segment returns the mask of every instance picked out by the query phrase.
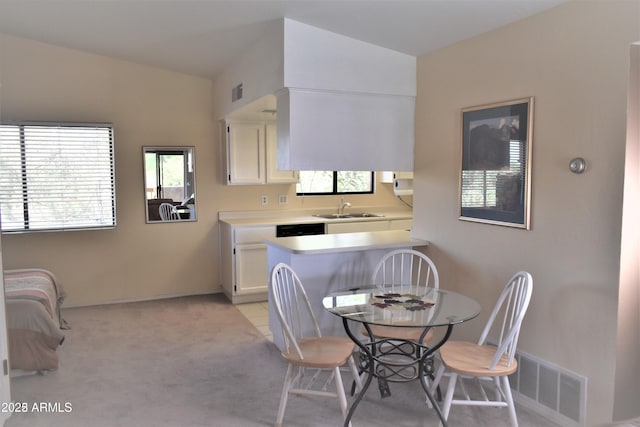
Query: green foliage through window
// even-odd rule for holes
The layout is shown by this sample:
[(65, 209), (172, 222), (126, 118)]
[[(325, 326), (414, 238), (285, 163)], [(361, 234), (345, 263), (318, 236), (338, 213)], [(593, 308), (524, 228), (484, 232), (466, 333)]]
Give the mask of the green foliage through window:
[(0, 124), (0, 209), (2, 232), (44, 231), (96, 228), (112, 228), (116, 226), (113, 133), (111, 124), (27, 123)]
[(374, 192), (374, 172), (370, 171), (300, 171), (299, 176), (299, 182), (296, 187), (296, 191), (298, 195), (325, 195), (348, 194), (369, 194)]

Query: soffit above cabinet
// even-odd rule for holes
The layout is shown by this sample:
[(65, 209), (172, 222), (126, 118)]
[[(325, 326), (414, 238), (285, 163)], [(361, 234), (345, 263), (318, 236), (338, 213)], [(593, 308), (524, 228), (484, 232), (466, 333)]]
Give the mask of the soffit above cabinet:
[(278, 167), (283, 169), (306, 170), (413, 170), (415, 96), (416, 92), (416, 57), (367, 43), (294, 21), (285, 19), (284, 26), (284, 88), (278, 92)]
[[(413, 170), (413, 164), (415, 97), (416, 91), (416, 57), (410, 56), (284, 18), (282, 31), (261, 42), (260, 50), (250, 50), (214, 82), (214, 98), (220, 107), (215, 108), (226, 117), (256, 119), (272, 108), (262, 103), (274, 100), (263, 96), (277, 95), (278, 151), (278, 168), (286, 170)], [(232, 90), (242, 84), (243, 98), (232, 97)]]
[(234, 111), (227, 116), (227, 119), (241, 121), (249, 121), (272, 122), (276, 122), (277, 106), (276, 95), (266, 95)]
[(320, 90), (415, 97), (416, 93), (416, 57), (351, 38), (288, 19), (284, 19), (284, 87)]

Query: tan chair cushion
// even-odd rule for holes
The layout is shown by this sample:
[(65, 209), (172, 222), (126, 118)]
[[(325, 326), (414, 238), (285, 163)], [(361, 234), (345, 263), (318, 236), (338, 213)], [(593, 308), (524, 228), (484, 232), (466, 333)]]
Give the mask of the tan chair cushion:
[(462, 375), (481, 376), (503, 376), (513, 374), (517, 369), (517, 363), (515, 359), (511, 365), (507, 367), (508, 359), (508, 355), (504, 354), (496, 366), (493, 370), (489, 370), (489, 366), (496, 351), (496, 347), (488, 345), (479, 345), (474, 343), (461, 341), (449, 341), (440, 348), (440, 358), (449, 370)]
[(304, 357), (301, 360), (294, 348), (281, 354), (286, 360), (295, 365), (314, 368), (332, 368), (344, 365), (352, 354), (356, 345), (349, 338), (328, 336), (329, 337), (310, 338), (299, 341), (298, 344)]

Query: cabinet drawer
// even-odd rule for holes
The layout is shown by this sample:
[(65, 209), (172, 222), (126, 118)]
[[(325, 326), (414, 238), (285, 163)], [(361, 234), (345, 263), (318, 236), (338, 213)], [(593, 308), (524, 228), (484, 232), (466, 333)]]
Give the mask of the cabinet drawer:
[(234, 233), (234, 239), (236, 244), (249, 243), (263, 243), (263, 239), (275, 238), (275, 226), (257, 226), (255, 227), (239, 227), (235, 228)]

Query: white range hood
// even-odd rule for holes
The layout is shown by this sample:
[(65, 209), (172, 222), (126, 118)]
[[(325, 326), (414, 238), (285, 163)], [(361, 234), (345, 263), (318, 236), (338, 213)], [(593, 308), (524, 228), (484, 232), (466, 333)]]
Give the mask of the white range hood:
[[(258, 50), (251, 51), (225, 72), (214, 84), (214, 96), (230, 96), (232, 89), (240, 84), (248, 98), (234, 101), (218, 109), (226, 113), (242, 106), (263, 96), (276, 93), (277, 100), (278, 168), (284, 170), (413, 170), (415, 97), (416, 93), (416, 58), (411, 56), (367, 43), (288, 19), (282, 21), (282, 31), (273, 31), (273, 41), (265, 39)], [(275, 70), (276, 75), (253, 72), (254, 70)]]

